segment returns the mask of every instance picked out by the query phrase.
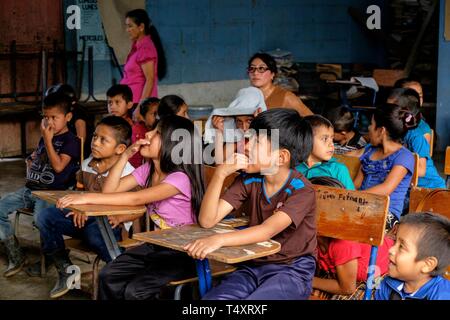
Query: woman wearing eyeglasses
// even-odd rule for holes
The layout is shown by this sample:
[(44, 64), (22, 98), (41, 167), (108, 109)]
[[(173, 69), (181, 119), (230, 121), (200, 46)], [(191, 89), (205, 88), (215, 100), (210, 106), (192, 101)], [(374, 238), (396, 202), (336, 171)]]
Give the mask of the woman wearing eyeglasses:
[(247, 69), (252, 86), (259, 88), (263, 93), (266, 105), (268, 108), (281, 107), (295, 109), (302, 116), (312, 115), (313, 114), (309, 108), (293, 93), (273, 84), (273, 81), (277, 73), (277, 68), (275, 60), (270, 55), (263, 53), (256, 53), (250, 58)]

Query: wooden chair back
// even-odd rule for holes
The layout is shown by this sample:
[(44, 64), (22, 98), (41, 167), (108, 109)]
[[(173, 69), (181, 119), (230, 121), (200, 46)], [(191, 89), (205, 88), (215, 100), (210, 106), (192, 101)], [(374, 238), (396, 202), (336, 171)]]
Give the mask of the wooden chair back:
[(432, 189), (416, 187), (412, 187), (410, 194), (410, 202), (409, 211), (410, 213), (428, 211), (438, 213), (445, 216), (450, 219), (450, 189)]
[(430, 157), (434, 156), (433, 155), (434, 146), (435, 132), (432, 128), (431, 130), (430, 139)]
[(405, 73), (404, 70), (381, 69), (375, 69), (374, 68), (372, 77), (373, 77), (379, 86), (386, 87), (394, 87), (394, 85), (396, 81), (405, 77)]
[(385, 224), (389, 206), (389, 197), (387, 196), (373, 194), (361, 191), (354, 191), (317, 185), (314, 185), (316, 196), (317, 230), (318, 235), (339, 239), (359, 242), (368, 244), (374, 246), (378, 246), (383, 243), (384, 237)]
[(446, 149), (445, 159), (444, 174), (448, 176), (450, 175), (450, 147), (449, 145)]
[(354, 156), (344, 155), (345, 154), (339, 155), (335, 154), (334, 157), (339, 162), (344, 164), (347, 168), (350, 174), (350, 178), (351, 177), (353, 181), (356, 177), (359, 171), (361, 164), (359, 158)]
[[(434, 189), (420, 188), (416, 187), (411, 189), (410, 196), (410, 208), (409, 206), (410, 213), (417, 213), (426, 211), (440, 214), (450, 219), (450, 189)], [(450, 281), (450, 266), (448, 266), (446, 272), (444, 276)]]
[[(389, 197), (360, 191), (353, 191), (342, 189), (315, 185), (316, 197), (317, 231), (319, 236), (331, 237), (337, 239), (354, 241), (371, 245), (371, 250), (369, 262), (367, 280), (373, 283), (375, 272), (378, 247), (383, 244), (385, 231), (386, 218), (388, 213), (389, 203)], [(364, 299), (369, 300), (372, 293), (372, 286), (367, 285), (364, 295)]]
[(414, 170), (412, 175), (411, 184), (412, 187), (417, 187), (418, 183), (419, 175), (418, 176), (419, 164), (419, 157), (417, 153), (413, 153), (414, 159)]

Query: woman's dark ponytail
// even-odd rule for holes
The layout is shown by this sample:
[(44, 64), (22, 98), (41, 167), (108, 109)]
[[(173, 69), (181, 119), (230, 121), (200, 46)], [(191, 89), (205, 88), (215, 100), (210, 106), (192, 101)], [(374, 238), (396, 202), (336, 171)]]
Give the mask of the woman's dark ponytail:
[(158, 64), (157, 68), (158, 72), (158, 79), (160, 80), (164, 78), (167, 72), (167, 63), (164, 50), (162, 44), (159, 34), (152, 21), (149, 17), (147, 13), (144, 9), (136, 9), (130, 11), (126, 13), (126, 17), (132, 19), (135, 24), (139, 26), (140, 24), (144, 24), (144, 30), (145, 34), (150, 36), (154, 44), (157, 51), (158, 57)]

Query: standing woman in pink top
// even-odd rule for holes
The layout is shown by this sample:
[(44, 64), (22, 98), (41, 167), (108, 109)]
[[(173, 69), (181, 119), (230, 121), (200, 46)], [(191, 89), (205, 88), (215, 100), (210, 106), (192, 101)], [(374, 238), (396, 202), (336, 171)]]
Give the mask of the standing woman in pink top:
[(143, 99), (150, 97), (158, 97), (158, 79), (162, 79), (166, 73), (166, 61), (164, 52), (159, 35), (156, 29), (153, 25), (146, 11), (142, 9), (136, 9), (126, 13), (126, 29), (132, 41), (132, 46), (124, 67), (124, 76), (120, 83), (128, 85), (131, 89), (133, 94), (133, 103), (137, 104)]

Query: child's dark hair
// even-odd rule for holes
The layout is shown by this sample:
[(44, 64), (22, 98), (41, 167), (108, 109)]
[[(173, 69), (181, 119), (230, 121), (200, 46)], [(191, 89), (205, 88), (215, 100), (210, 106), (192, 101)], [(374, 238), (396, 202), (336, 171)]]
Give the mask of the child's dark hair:
[(155, 46), (157, 52), (158, 58), (157, 73), (160, 80), (164, 78), (166, 74), (167, 70), (167, 64), (165, 54), (161, 40), (158, 32), (147, 13), (144, 9), (136, 9), (130, 11), (126, 13), (125, 17), (130, 18), (138, 27), (140, 24), (144, 24), (145, 30), (144, 29), (145, 34), (150, 36)]
[(45, 92), (45, 96), (48, 96), (49, 94), (56, 93), (56, 92), (64, 94), (69, 97), (70, 101), (73, 103), (77, 101), (76, 94), (74, 88), (68, 84), (61, 84), (61, 83), (49, 87)]
[(337, 107), (333, 107), (326, 111), (325, 116), (331, 123), (334, 128), (334, 132), (350, 132), (354, 131), (354, 124), (355, 120), (352, 112), (345, 106), (339, 106)]
[(267, 135), (269, 139), (271, 136), (271, 130), (279, 130), (279, 148), (287, 149), (291, 153), (290, 168), (293, 168), (307, 159), (312, 150), (313, 142), (313, 137), (311, 125), (301, 117), (298, 112), (292, 109), (274, 108), (261, 113), (251, 122), (250, 129), (255, 130), (257, 135), (259, 134), (259, 130), (267, 130)]
[(450, 264), (450, 220), (444, 216), (434, 213), (427, 212), (423, 213), (411, 213), (402, 217), (399, 226), (408, 225), (418, 229), (418, 237), (416, 242), (417, 246), (417, 254), (416, 261), (422, 260), (428, 257), (435, 257), (438, 261), (437, 268), (429, 274), (433, 276), (442, 275)]
[(147, 113), (152, 105), (157, 104), (159, 105), (160, 101), (160, 99), (155, 97), (149, 97), (140, 101), (139, 106), (139, 111), (142, 117), (145, 117)]
[(121, 95), (126, 102), (128, 103), (133, 101), (133, 96), (131, 88), (127, 85), (121, 84), (117, 84), (112, 86), (107, 90), (106, 96), (107, 94), (107, 97), (112, 98), (118, 95)]
[(331, 122), (327, 119), (324, 117), (320, 115), (314, 114), (315, 115), (311, 115), (304, 117), (304, 120), (310, 124), (313, 130), (319, 127), (333, 128), (333, 126)]
[(388, 99), (393, 100), (395, 104), (399, 105), (401, 108), (409, 110), (415, 117), (420, 117), (420, 97), (418, 93), (414, 90), (409, 88), (396, 88), (391, 91)]
[(277, 74), (277, 67), (276, 62), (273, 57), (266, 53), (255, 53), (248, 61), (248, 67), (250, 67), (253, 61), (253, 60), (258, 59), (262, 60), (267, 66), (268, 68), (272, 73)]
[(405, 78), (402, 78), (396, 81), (394, 85), (394, 88), (405, 88), (408, 83), (416, 83), (422, 86), (419, 80), (415, 78), (409, 77)]
[(160, 118), (162, 118), (169, 115), (176, 115), (179, 111), (181, 107), (185, 102), (182, 98), (176, 95), (165, 95), (160, 101), (158, 109), (158, 114)]
[(114, 130), (115, 139), (118, 144), (123, 144), (129, 146), (131, 142), (132, 133), (132, 129), (130, 125), (126, 120), (121, 117), (115, 116), (107, 116), (100, 121), (96, 126), (103, 125), (107, 126)]
[(72, 104), (70, 98), (64, 94), (60, 92), (55, 92), (47, 95), (44, 99), (43, 110), (54, 108), (58, 108), (65, 115), (72, 111), (71, 110)]
[(345, 189), (345, 187), (340, 181), (335, 178), (330, 177), (326, 176), (317, 176), (319, 177), (314, 177), (309, 179), (311, 183), (316, 185), (320, 185), (338, 188)]
[[(202, 154), (202, 140), (195, 129), (194, 124), (189, 120), (183, 117), (175, 115), (168, 115), (160, 120), (156, 128), (160, 134), (161, 138), (161, 146), (159, 158), (161, 172), (168, 174), (175, 172), (184, 172), (189, 178), (191, 185), (191, 200), (192, 208), (198, 218), (202, 199), (205, 191), (202, 166), (195, 158), (194, 154)], [(182, 160), (180, 164), (175, 163), (172, 157), (172, 152), (175, 147), (180, 151), (176, 153)], [(152, 164), (149, 176), (147, 180), (147, 186), (151, 186), (151, 180), (154, 170)], [(172, 137), (175, 130), (179, 130), (180, 136)]]
[(395, 141), (401, 141), (401, 140), (410, 128), (413, 128), (417, 126), (416, 120), (412, 113), (407, 110), (403, 109), (399, 106), (395, 104), (390, 104), (386, 103), (386, 104), (381, 105), (375, 109), (373, 116), (375, 122), (376, 128), (385, 127), (388, 133), (390, 138)]

